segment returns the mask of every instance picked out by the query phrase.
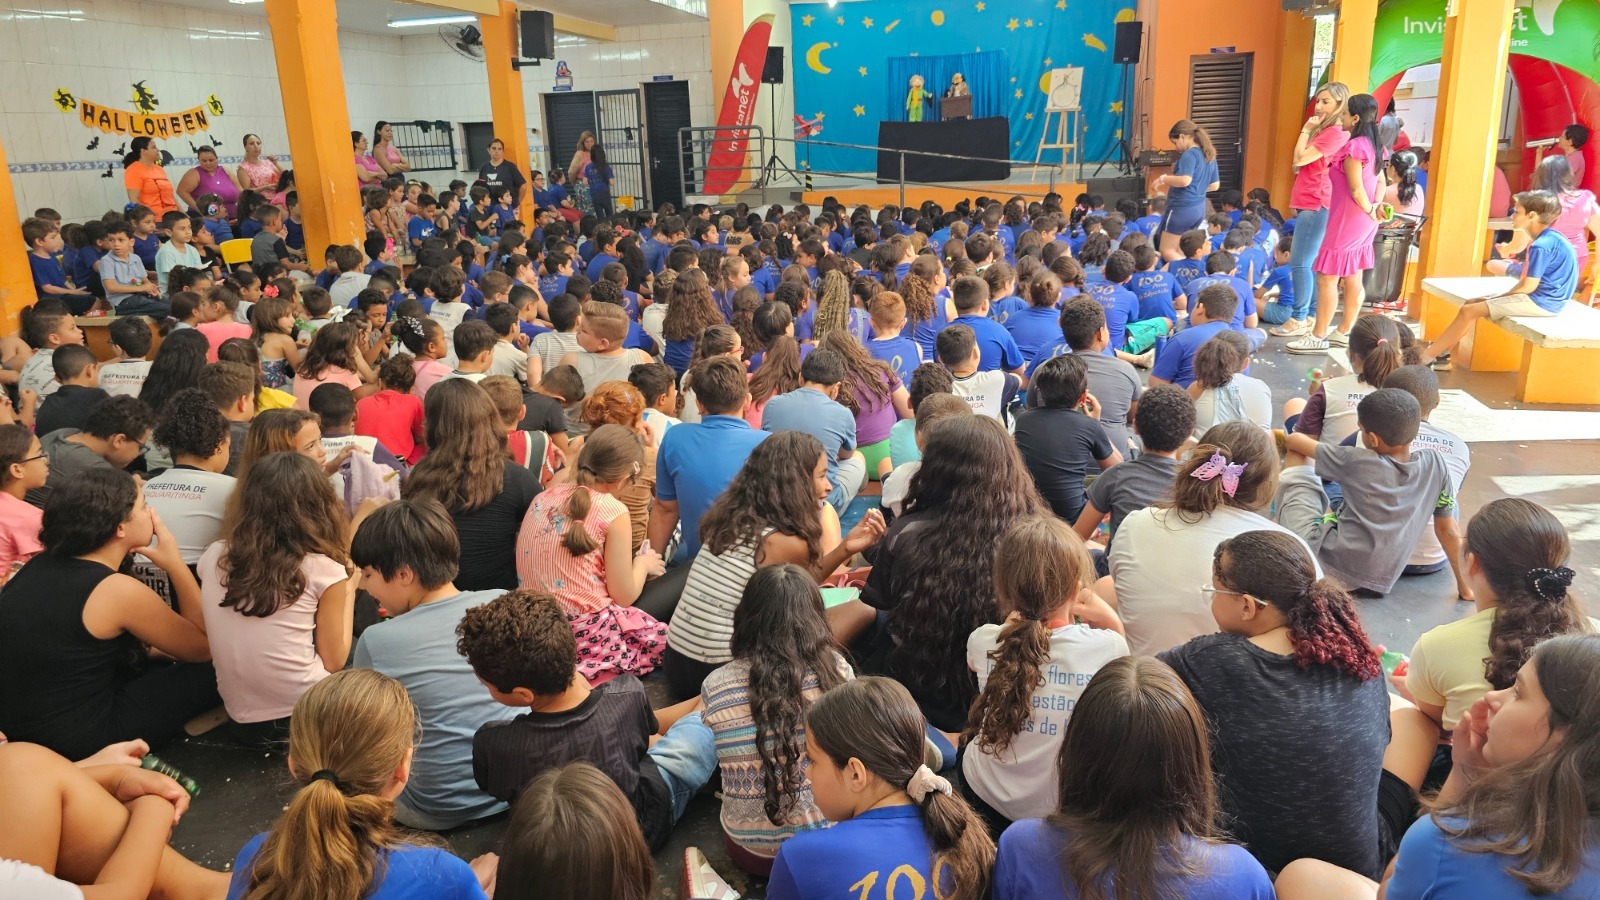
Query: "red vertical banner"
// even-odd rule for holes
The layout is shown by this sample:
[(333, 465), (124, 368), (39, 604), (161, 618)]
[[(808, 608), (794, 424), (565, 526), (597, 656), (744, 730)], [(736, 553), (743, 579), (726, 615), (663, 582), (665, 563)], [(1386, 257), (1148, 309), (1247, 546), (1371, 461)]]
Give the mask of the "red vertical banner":
[(732, 188), (742, 176), (748, 149), (749, 127), (753, 122), (760, 85), (760, 75), (764, 66), (774, 17), (768, 13), (753, 19), (742, 39), (734, 59), (717, 124), (720, 130), (707, 159), (707, 172), (701, 193), (709, 195), (720, 195)]

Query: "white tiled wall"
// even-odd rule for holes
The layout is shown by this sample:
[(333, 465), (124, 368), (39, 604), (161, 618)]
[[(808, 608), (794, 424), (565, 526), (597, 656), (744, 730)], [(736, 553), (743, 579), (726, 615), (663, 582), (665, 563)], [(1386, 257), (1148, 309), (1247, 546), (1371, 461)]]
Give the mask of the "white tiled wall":
[[(114, 108), (131, 109), (132, 82), (144, 80), (160, 100), (159, 112), (196, 107), (214, 92), (227, 110), (211, 124), (225, 156), (238, 156), (245, 133), (261, 135), (267, 154), (289, 155), (270, 34), (266, 19), (136, 0), (0, 0), (0, 131), (23, 216), (40, 206), (53, 206), (70, 221), (98, 215), (125, 202), (118, 159), (111, 153), (124, 139), (84, 127), (52, 102), (57, 88)], [(352, 129), (370, 130), (375, 120), (489, 121), (490, 115), (484, 65), (463, 59), (432, 33), (392, 37), (340, 30), (339, 41)], [(665, 73), (689, 82), (694, 124), (713, 123), (708, 22), (694, 24), (620, 28), (617, 43), (563, 39), (558, 51), (572, 69), (577, 91), (630, 88)], [(533, 142), (542, 154), (542, 95), (553, 88), (555, 63), (523, 69), (529, 126), (540, 131)], [(193, 156), (187, 138), (163, 142), (164, 148), (180, 159)], [(168, 171), (175, 183), (188, 166), (174, 164)], [(101, 143), (92, 151), (86, 147), (98, 134)], [(110, 165), (112, 178), (101, 178)]]

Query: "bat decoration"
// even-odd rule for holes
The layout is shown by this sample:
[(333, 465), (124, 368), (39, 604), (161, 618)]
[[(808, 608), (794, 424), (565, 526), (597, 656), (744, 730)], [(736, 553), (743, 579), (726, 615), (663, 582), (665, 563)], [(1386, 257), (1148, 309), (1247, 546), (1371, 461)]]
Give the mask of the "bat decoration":
[(100, 140), (100, 136), (95, 136), (86, 147), (86, 150), (94, 150), (99, 146)]
[(174, 159), (173, 155), (165, 149), (160, 150), (161, 160), (161, 165), (166, 166), (171, 165)]
[(125, 142), (117, 147), (113, 152), (114, 156), (122, 157), (126, 155), (127, 142)]
[(104, 179), (109, 179), (114, 177), (114, 167), (108, 164), (106, 171), (99, 176)]

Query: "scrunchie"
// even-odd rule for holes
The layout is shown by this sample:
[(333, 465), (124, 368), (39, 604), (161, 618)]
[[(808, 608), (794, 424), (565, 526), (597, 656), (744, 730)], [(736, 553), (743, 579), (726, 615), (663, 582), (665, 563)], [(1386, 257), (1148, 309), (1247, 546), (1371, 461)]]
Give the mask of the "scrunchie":
[(332, 770), (324, 769), (314, 772), (308, 781), (308, 784), (318, 781), (327, 781), (334, 785), (336, 789), (345, 794), (349, 793), (348, 787), (337, 776)]
[(1547, 601), (1557, 601), (1565, 598), (1567, 590), (1575, 578), (1574, 570), (1564, 566), (1552, 568), (1541, 567), (1528, 571), (1527, 582), (1530, 589), (1540, 598)]
[(923, 802), (930, 792), (937, 792), (941, 794), (948, 795), (952, 793), (952, 785), (948, 780), (936, 774), (925, 764), (918, 768), (909, 781), (906, 787), (906, 791), (913, 801), (919, 805)]

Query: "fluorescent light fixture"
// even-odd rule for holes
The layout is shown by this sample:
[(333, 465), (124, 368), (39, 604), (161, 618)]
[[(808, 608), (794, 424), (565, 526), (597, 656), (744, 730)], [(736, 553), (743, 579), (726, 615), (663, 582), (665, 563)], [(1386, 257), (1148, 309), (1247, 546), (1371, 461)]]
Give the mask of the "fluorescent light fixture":
[(229, 3), (241, 5), (251, 5), (265, 2), (265, 0), (229, 0)]
[(471, 15), (450, 15), (448, 16), (441, 16), (410, 18), (390, 20), (386, 26), (393, 28), (420, 27), (473, 23), (478, 21), (478, 17)]

